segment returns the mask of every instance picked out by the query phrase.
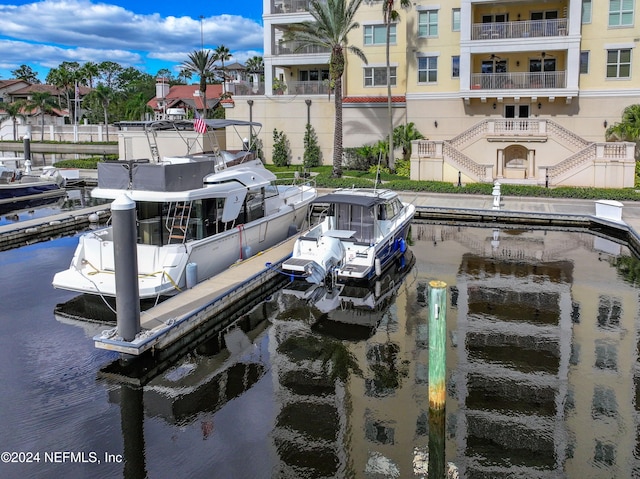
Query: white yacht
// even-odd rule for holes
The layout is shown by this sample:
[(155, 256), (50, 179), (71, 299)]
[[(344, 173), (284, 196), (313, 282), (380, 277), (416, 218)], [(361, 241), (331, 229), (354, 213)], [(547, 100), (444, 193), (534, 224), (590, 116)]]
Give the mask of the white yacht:
[[(277, 244), (298, 231), (307, 217), (308, 206), (317, 195), (316, 189), (308, 184), (278, 185), (274, 174), (265, 168), (261, 160), (249, 149), (234, 153), (226, 151), (158, 158), (152, 150), (152, 160), (117, 161), (100, 163), (98, 169), (98, 187), (91, 192), (93, 197), (114, 200), (124, 194), (136, 203), (138, 244), (137, 253), (139, 295), (141, 299), (173, 295), (221, 272), (233, 264)], [(53, 280), (53, 287), (72, 291), (114, 297), (117, 293), (115, 285), (113, 232), (111, 226), (82, 234), (69, 268), (56, 274)], [(224, 120), (206, 120), (209, 129), (238, 125), (260, 127), (259, 123)], [(167, 121), (147, 124), (145, 129), (152, 133), (154, 128), (167, 128)], [(185, 120), (181, 120), (179, 128), (184, 128)]]

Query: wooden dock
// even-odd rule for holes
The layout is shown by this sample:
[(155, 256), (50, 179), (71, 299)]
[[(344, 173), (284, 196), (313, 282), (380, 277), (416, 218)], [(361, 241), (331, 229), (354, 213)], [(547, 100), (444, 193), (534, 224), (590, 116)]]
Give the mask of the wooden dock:
[(117, 328), (107, 330), (93, 338), (97, 348), (115, 351), (132, 356), (138, 356), (149, 350), (160, 350), (170, 347), (185, 346), (192, 342), (191, 334), (210, 320), (215, 317), (215, 324), (206, 325), (207, 335), (210, 336), (224, 330), (243, 311), (248, 310), (256, 300), (263, 297), (271, 291), (278, 288), (287, 277), (278, 271), (280, 264), (290, 257), (296, 235), (268, 250), (253, 256), (231, 267), (222, 273), (198, 284), (194, 287), (166, 300), (141, 314), (141, 331), (133, 341), (125, 341), (117, 336)]

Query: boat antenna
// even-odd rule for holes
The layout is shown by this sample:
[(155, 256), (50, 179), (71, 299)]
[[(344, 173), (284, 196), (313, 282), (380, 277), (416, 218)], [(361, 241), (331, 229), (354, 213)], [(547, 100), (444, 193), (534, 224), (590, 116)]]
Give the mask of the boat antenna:
[(376, 191), (378, 184), (380, 181), (380, 167), (382, 155), (382, 151), (380, 151), (379, 154), (377, 166), (375, 182), (374, 183), (374, 192)]

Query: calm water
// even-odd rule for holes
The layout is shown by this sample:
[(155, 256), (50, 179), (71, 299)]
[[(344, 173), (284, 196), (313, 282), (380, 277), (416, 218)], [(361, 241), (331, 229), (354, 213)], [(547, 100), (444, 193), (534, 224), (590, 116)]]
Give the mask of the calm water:
[(637, 266), (624, 247), (587, 233), (481, 229), (423, 224), (412, 227), (415, 263), (371, 286), (330, 292), (316, 290), (303, 299), (300, 291), (279, 292), (247, 316), (255, 328), (246, 335), (236, 330), (228, 339), (232, 354), (203, 344), (140, 389), (103, 378), (99, 371), (117, 361), (116, 354), (94, 348), (91, 337), (106, 326), (62, 322), (53, 315), (55, 306), (75, 296), (49, 286), (53, 273), (68, 266), (77, 239), (65, 238), (1, 253), (0, 367), (0, 451), (32, 453), (12, 456), (17, 460), (40, 457), (37, 463), (0, 463), (1, 478), (142, 478), (398, 478), (427, 477), (425, 455), (429, 448), (427, 283), (434, 278), (447, 283), (447, 387), (445, 456), (465, 478), (640, 478), (638, 419), (638, 289), (628, 278)]

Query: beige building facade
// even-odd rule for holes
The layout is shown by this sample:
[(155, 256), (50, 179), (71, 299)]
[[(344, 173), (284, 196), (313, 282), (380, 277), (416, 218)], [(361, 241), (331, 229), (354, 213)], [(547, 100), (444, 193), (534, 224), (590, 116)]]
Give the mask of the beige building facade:
[[(570, 0), (544, 3), (459, 0), (445, 3), (414, 2), (408, 10), (399, 9), (400, 21), (391, 26), (391, 75), (394, 127), (411, 122), (428, 140), (414, 143), (411, 164), (411, 179), (474, 182), (513, 182), (531, 184), (613, 187), (633, 187), (635, 161), (633, 144), (604, 142), (606, 127), (620, 121), (623, 108), (640, 102), (638, 47), (640, 40), (640, 17), (636, 0)], [(328, 79), (329, 52), (309, 48), (302, 50), (284, 38), (290, 25), (312, 19), (307, 0), (264, 0), (264, 29), (265, 95), (235, 95), (226, 112), (228, 118), (251, 119), (263, 123), (261, 136), (267, 161), (270, 161), (273, 128), (285, 132), (290, 143), (292, 164), (302, 163), (305, 126), (308, 121), (317, 133), (325, 164), (332, 162), (334, 107)], [(387, 80), (385, 55), (386, 29), (382, 19), (382, 2), (362, 3), (356, 18), (360, 25), (349, 41), (364, 51), (368, 63), (347, 52), (347, 66), (343, 81), (343, 115), (344, 147), (356, 147), (377, 142), (388, 136)]]

